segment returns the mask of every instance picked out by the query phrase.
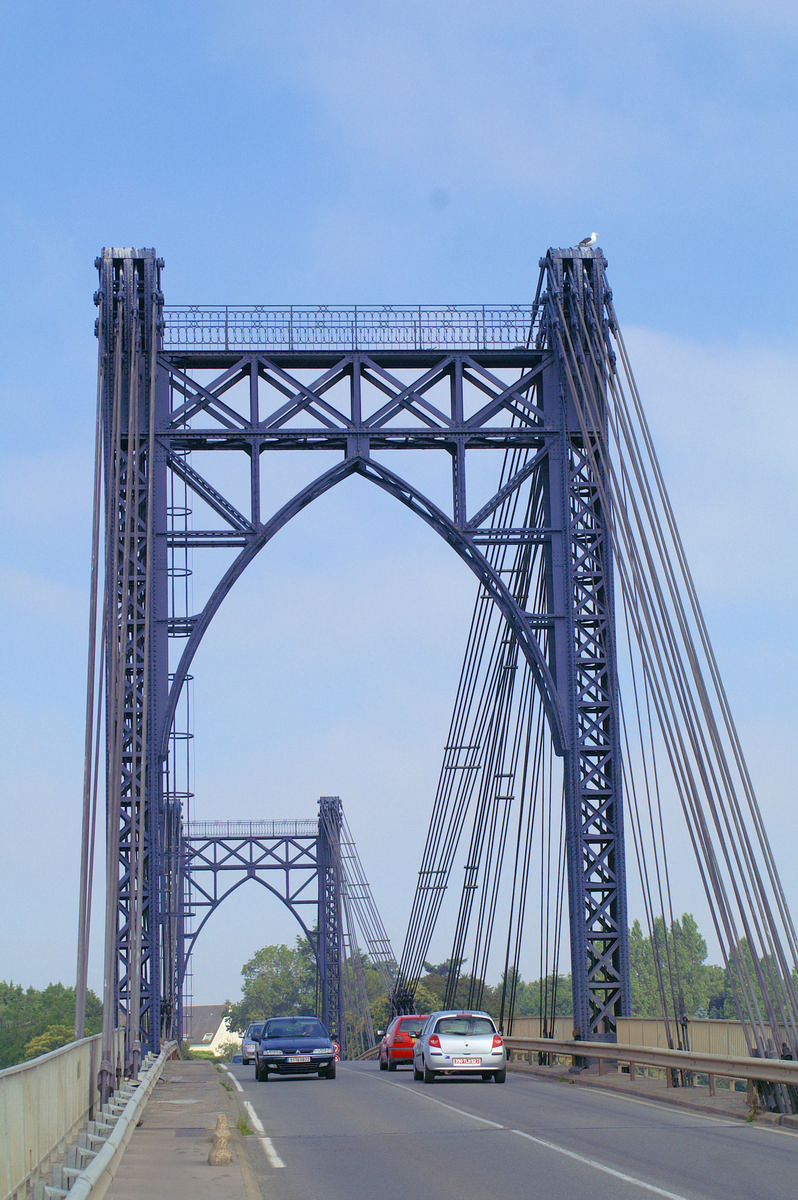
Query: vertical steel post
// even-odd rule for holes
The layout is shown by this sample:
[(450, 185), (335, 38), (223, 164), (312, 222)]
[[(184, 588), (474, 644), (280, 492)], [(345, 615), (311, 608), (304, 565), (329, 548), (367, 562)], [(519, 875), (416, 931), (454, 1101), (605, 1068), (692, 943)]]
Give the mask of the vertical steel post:
[(344, 1031), (341, 950), (342, 945), (341, 924), (340, 832), (341, 828), (341, 805), (339, 797), (321, 797), (319, 801), (318, 876), (319, 902), (318, 958), (322, 1001), (322, 1020), (328, 1029), (333, 1040), (339, 1043), (343, 1054), (345, 1050), (342, 1041)]
[(551, 660), (566, 731), (564, 774), (569, 911), (575, 1036), (584, 1039), (614, 1037), (616, 1017), (629, 1013), (628, 945), (622, 809), (622, 782), (611, 544), (602, 477), (607, 450), (606, 384), (608, 347), (604, 335), (604, 261), (599, 251), (549, 251), (544, 262), (547, 284), (545, 307), (548, 343), (555, 356), (543, 376), (543, 401), (547, 427), (557, 430), (550, 446), (545, 487), (547, 515), (552, 531), (547, 577), (554, 620)]
[(155, 529), (163, 529), (165, 482), (154, 469), (154, 431), (158, 400), (154, 365), (162, 328), (161, 264), (152, 250), (110, 249), (97, 260), (101, 283), (95, 299), (103, 311), (99, 329), (102, 400), (105, 486), (105, 564), (107, 890), (103, 1060), (101, 1072), (103, 1090), (112, 1087), (111, 1031), (118, 1022), (127, 1024), (127, 1057), (130, 1065), (138, 1057), (141, 1040), (157, 1050), (160, 1030), (160, 893), (161, 769), (157, 753), (159, 722), (165, 698), (165, 580), (159, 566)]

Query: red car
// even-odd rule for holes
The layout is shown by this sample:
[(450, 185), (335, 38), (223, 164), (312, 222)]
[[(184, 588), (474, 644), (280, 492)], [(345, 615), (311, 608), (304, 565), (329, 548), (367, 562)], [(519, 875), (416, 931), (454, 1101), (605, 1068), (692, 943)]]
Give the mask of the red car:
[(399, 1064), (412, 1065), (414, 1043), (426, 1019), (426, 1015), (415, 1014), (413, 1015), (400, 1015), (393, 1018), (380, 1042), (379, 1049), (379, 1070), (395, 1071)]

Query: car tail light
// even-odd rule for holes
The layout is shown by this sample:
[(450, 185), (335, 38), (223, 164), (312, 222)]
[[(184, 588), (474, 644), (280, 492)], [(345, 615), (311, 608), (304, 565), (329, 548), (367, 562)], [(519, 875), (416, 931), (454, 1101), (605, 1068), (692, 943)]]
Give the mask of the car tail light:
[(497, 1033), (493, 1037), (492, 1047), (495, 1049), (503, 1047), (503, 1039), (501, 1035)]
[(400, 1032), (395, 1033), (393, 1041), (395, 1045), (401, 1045), (405, 1044), (406, 1040), (406, 1035)]
[(441, 1048), (440, 1037), (436, 1034), (432, 1034), (428, 1039), (429, 1045), (437, 1048)]

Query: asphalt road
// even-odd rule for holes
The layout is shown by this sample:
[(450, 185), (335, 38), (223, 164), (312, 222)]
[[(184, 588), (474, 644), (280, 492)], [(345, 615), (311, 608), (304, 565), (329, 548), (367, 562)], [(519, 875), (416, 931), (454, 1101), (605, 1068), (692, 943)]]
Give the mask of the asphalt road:
[(270, 1077), (268, 1083), (256, 1083), (253, 1067), (230, 1068), (242, 1089), (238, 1096), (257, 1132), (245, 1141), (262, 1194), (270, 1200), (408, 1200), (438, 1200), (440, 1196), (479, 1200), (500, 1190), (510, 1196), (632, 1200), (661, 1196), (674, 1200), (769, 1200), (794, 1196), (798, 1188), (798, 1135), (781, 1129), (721, 1119), (594, 1090), (557, 1084), (509, 1072), (504, 1086), (474, 1078), (438, 1078), (431, 1086), (413, 1080), (411, 1071), (380, 1072), (375, 1063), (343, 1063), (335, 1080)]

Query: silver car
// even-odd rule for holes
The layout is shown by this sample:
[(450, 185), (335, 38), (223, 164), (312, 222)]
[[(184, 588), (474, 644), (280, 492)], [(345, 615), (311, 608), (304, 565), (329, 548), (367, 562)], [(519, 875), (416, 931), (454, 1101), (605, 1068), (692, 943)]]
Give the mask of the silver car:
[(245, 1065), (255, 1061), (256, 1045), (259, 1042), (264, 1023), (264, 1021), (250, 1023), (242, 1040), (242, 1063)]
[(506, 1053), (502, 1037), (488, 1013), (480, 1011), (445, 1010), (433, 1012), (427, 1019), (414, 1045), (413, 1058), (414, 1079), (432, 1083), (437, 1074), (480, 1074), (485, 1082), (492, 1078), (498, 1083), (504, 1083), (506, 1078)]

